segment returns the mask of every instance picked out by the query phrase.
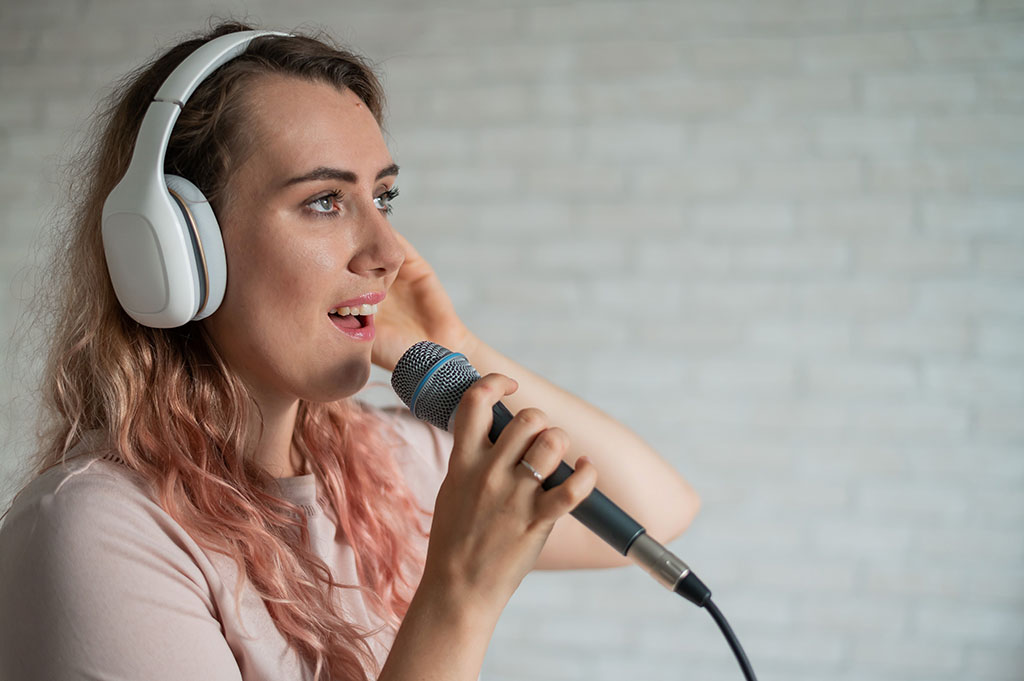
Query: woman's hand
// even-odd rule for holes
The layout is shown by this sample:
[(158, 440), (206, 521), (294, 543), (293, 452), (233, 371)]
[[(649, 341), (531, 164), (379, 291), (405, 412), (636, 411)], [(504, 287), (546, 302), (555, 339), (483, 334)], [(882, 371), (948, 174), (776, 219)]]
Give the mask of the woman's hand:
[(372, 362), (388, 370), (392, 370), (400, 357), (411, 345), (422, 340), (429, 340), (456, 351), (465, 352), (471, 343), (472, 335), (458, 317), (452, 303), (431, 266), (421, 257), (404, 237), (398, 234), (405, 251), (405, 260), (381, 308), (374, 320), (377, 332), (372, 351)]
[(596, 470), (585, 458), (578, 461), (576, 471), (561, 485), (547, 491), (520, 461), (525, 459), (544, 478), (555, 471), (569, 447), (568, 436), (560, 429), (547, 427), (547, 417), (537, 409), (525, 409), (516, 415), (492, 446), (488, 439), (493, 405), (519, 387), (512, 379), (493, 373), (477, 381), (464, 395), (457, 410), (453, 430), (455, 438), (448, 471), (437, 497), (421, 589), (442, 589), (464, 606), (477, 611), (485, 618), (499, 614), (527, 572), (531, 570), (556, 520), (566, 514), (586, 497), (596, 484)]
[(520, 461), (524, 459), (545, 478), (556, 469), (569, 443), (564, 431), (547, 427), (544, 413), (529, 408), (516, 415), (492, 446), (488, 439), (494, 403), (517, 390), (516, 381), (499, 374), (489, 374), (473, 384), (462, 397), (453, 425), (454, 443), (447, 475), (437, 495), (423, 574), (378, 680), (383, 681), (406, 681), (410, 679), (450, 680), (477, 679), (495, 625), (510, 597), (535, 562), (556, 520), (578, 505), (594, 487), (597, 472), (585, 458), (577, 461), (577, 470), (560, 485), (546, 491)]

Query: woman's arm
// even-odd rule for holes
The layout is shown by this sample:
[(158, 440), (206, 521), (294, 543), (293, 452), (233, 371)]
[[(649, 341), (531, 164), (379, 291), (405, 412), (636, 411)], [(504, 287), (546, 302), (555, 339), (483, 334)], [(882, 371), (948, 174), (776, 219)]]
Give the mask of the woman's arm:
[[(598, 485), (602, 492), (640, 523), (654, 539), (665, 543), (679, 536), (689, 525), (699, 509), (699, 497), (686, 480), (635, 433), (594, 406), (560, 388), (504, 356), (471, 335), (461, 350), (480, 373), (500, 373), (515, 378), (520, 390), (503, 401), (514, 414), (528, 406), (544, 411), (551, 424), (567, 431), (571, 443), (565, 457), (567, 463), (574, 465), (579, 456), (584, 455), (594, 463), (598, 473)], [(610, 567), (628, 564), (629, 560), (615, 551), (572, 517), (564, 517), (557, 522), (535, 566), (540, 569), (564, 569)]]
[[(525, 408), (541, 409), (547, 416), (548, 424), (566, 430), (571, 443), (564, 459), (573, 466), (582, 453), (593, 461), (598, 472), (600, 490), (648, 529), (650, 535), (664, 544), (677, 536), (690, 524), (699, 507), (699, 498), (688, 482), (643, 441), (638, 435), (591, 405), (510, 360), (475, 337), (460, 320), (431, 266), (402, 238), (407, 255), (378, 318), (379, 334), (374, 346), (374, 362), (391, 371), (400, 356), (412, 344), (426, 338), (465, 355), (481, 374), (500, 373), (516, 379), (520, 390), (503, 400), (514, 414)], [(536, 567), (545, 568), (582, 568), (618, 566), (629, 562), (574, 519), (563, 518), (556, 525)]]

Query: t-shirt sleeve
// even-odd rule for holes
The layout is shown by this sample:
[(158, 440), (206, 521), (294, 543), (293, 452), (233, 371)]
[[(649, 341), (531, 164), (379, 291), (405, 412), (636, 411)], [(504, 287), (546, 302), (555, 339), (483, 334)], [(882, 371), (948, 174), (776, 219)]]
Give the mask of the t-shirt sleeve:
[(224, 637), (192, 546), (159, 507), (127, 479), (110, 473), (87, 471), (68, 476), (44, 474), (22, 492), (7, 516), (0, 535), (0, 678), (24, 681), (95, 681), (208, 679), (214, 681), (241, 680), (240, 670)]

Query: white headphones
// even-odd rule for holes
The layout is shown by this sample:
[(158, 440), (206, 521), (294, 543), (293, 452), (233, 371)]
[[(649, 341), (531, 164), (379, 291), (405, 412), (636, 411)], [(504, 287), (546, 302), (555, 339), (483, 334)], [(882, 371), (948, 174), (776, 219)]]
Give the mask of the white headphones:
[(128, 171), (105, 200), (102, 216), (102, 237), (108, 270), (118, 300), (127, 313), (139, 323), (149, 327), (170, 328), (207, 317), (217, 309), (223, 298), (228, 274), (221, 232), (209, 203), (198, 188), (185, 178), (164, 173), (165, 152), (175, 123), (184, 105), (200, 83), (221, 65), (241, 54), (252, 40), (260, 36), (289, 34), (267, 31), (242, 31), (216, 38), (195, 49), (165, 80), (148, 108), (141, 125)]

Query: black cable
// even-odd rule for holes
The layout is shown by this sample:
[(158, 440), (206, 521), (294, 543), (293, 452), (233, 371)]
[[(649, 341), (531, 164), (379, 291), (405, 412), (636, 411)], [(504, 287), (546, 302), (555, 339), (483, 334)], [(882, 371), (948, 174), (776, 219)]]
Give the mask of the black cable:
[(727, 621), (721, 612), (709, 597), (704, 602), (703, 607), (705, 607), (718, 625), (734, 653), (747, 681), (756, 681), (756, 677), (743, 649)]

